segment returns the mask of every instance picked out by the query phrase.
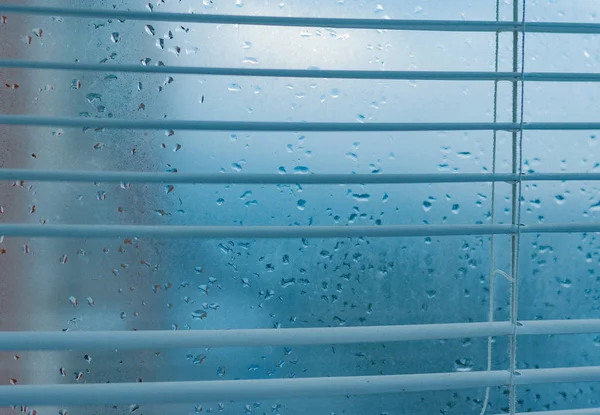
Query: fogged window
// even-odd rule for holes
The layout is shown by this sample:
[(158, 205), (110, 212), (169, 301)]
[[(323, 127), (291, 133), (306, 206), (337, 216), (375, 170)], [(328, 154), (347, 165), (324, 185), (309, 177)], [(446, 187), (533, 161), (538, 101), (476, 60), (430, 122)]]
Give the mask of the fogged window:
[[(0, 236), (0, 330), (9, 331), (268, 329), (485, 322), (489, 318), (491, 257), (495, 268), (511, 275), (511, 235), (487, 235), (377, 237), (209, 238), (136, 237), (124, 234), (121, 238)], [(95, 119), (339, 123), (492, 123), (520, 123), (520, 88), (513, 106), (513, 82), (500, 80), (495, 94), (493, 80), (353, 79), (180, 74), (9, 68), (0, 68), (0, 110), (1, 114)], [(512, 129), (400, 131), (277, 131), (77, 128), (57, 125), (0, 125), (0, 167), (6, 169), (270, 175), (364, 174), (368, 175), (493, 173), (514, 174)], [(392, 30), (211, 24), (0, 13), (0, 59), (114, 65), (377, 71), (514, 72), (513, 32), (499, 34), (497, 56), (495, 32)], [(285, 226), (492, 225), (492, 183), (332, 184), (211, 184), (15, 180), (0, 181), (0, 224)], [(0, 353), (0, 385), (58, 384), (295, 378), (487, 371), (487, 336), (459, 339), (334, 345), (130, 350), (10, 351)], [(163, 414), (222, 413), (240, 414), (478, 414), (484, 404), (485, 387), (427, 392), (300, 398), (198, 400), (197, 404), (23, 407), (0, 409), (0, 413), (75, 414)], [(520, 238), (518, 320), (587, 319), (598, 315), (598, 235), (581, 233), (523, 233)], [(464, 1), (245, 0), (73, 1), (36, 2), (27, 0), (18, 5), (229, 15), (467, 21), (497, 21), (495, 0)], [(523, 181), (521, 196), (521, 224), (597, 222), (600, 202), (596, 181)], [(522, 139), (522, 169), (525, 174), (597, 172), (598, 131), (582, 130), (525, 130)], [(596, 83), (527, 81), (524, 91), (524, 122), (586, 122), (596, 120), (598, 87)], [(597, 34), (528, 33), (526, 38), (524, 72), (598, 72)], [(598, 365), (599, 337), (594, 335), (518, 337), (517, 368), (525, 369)], [(517, 386), (517, 410), (524, 412), (598, 406), (594, 384), (588, 383)], [(590, 1), (527, 1), (527, 22), (597, 22), (597, 3)], [(497, 181), (494, 193), (494, 224), (514, 224), (512, 181)], [(494, 320), (509, 320), (511, 282), (496, 274), (493, 297)], [(509, 338), (501, 335), (492, 341), (492, 371), (509, 368)], [(487, 414), (509, 411), (508, 387), (491, 387)], [(513, 20), (513, 4), (509, 0), (499, 2), (499, 21)], [(521, 71), (521, 50), (517, 50), (517, 72)]]

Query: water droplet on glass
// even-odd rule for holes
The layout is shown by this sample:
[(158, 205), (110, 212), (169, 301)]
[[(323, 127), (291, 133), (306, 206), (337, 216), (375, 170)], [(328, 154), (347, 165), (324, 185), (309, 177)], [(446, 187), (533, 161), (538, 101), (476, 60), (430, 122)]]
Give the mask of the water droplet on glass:
[(244, 41), (242, 45), (244, 50), (245, 48), (246, 50), (250, 49), (252, 47), (252, 43), (248, 41)]
[(471, 152), (465, 151), (461, 152), (459, 152), (458, 151), (457, 156), (464, 159), (467, 159), (471, 157)]
[(366, 193), (361, 194), (355, 193), (353, 193), (352, 196), (355, 200), (362, 202), (368, 202), (370, 197), (370, 194)]
[(278, 172), (279, 174), (283, 174), (287, 173), (285, 167), (281, 166), (278, 168)]
[(600, 201), (598, 202), (593, 204), (589, 207), (589, 211), (594, 212), (599, 212), (600, 210)]
[(564, 204), (566, 200), (565, 196), (561, 195), (556, 195), (555, 198), (555, 202), (559, 205), (560, 205)]
[(231, 168), (234, 170), (238, 172), (242, 171), (242, 166), (238, 163), (232, 163)]
[(258, 59), (257, 59), (253, 57), (245, 57), (242, 61), (243, 64), (249, 64), (256, 65), (259, 63)]
[(119, 33), (117, 32), (113, 32), (111, 35), (111, 40), (113, 43), (117, 43), (119, 40)]
[(389, 197), (390, 196), (386, 193), (385, 192), (382, 198), (382, 202), (384, 202), (384, 203), (388, 201)]
[(222, 198), (218, 198), (217, 201), (216, 200), (218, 206), (222, 206), (224, 203), (224, 199)]
[(283, 278), (281, 280), (281, 284), (282, 288), (286, 288), (295, 285), (296, 280), (294, 279), (296, 278), (291, 278), (287, 279)]
[(474, 367), (474, 363), (472, 359), (464, 357), (465, 358), (460, 358), (454, 361), (454, 367), (457, 372), (465, 372), (472, 371)]
[(213, 8), (214, 6), (214, 1), (212, 0), (202, 0), (202, 5), (203, 3), (204, 8), (209, 9)]
[(331, 88), (330, 95), (333, 99), (334, 97), (334, 99), (339, 97), (340, 93), (339, 89), (335, 88), (333, 88), (332, 90)]
[(145, 26), (145, 31), (149, 34), (153, 36), (155, 35), (155, 30), (153, 26), (148, 24), (148, 25)]
[(297, 203), (297, 208), (302, 211), (304, 210), (306, 205), (306, 201), (303, 199), (299, 199)]
[(238, 92), (242, 89), (240, 85), (233, 83), (232, 83), (228, 85), (228, 90), (232, 92)]
[(556, 281), (560, 283), (559, 284), (565, 288), (569, 288), (572, 286), (572, 282), (569, 278), (563, 277), (556, 277)]
[(197, 309), (191, 313), (193, 319), (205, 319), (207, 316), (207, 312), (202, 309)]
[(304, 166), (296, 166), (294, 169), (294, 173), (297, 174), (305, 174), (309, 173), (309, 168)]
[(87, 95), (86, 93), (86, 98), (89, 103), (93, 103), (97, 101), (101, 101), (102, 97), (101, 94), (95, 93), (88, 93)]
[(235, 6), (239, 8), (242, 8), (244, 5), (244, 0), (236, 0), (235, 2)]
[(459, 204), (453, 204), (451, 208), (451, 212), (454, 214), (458, 214), (459, 212), (460, 207)]
[(432, 207), (432, 203), (429, 201), (425, 201), (422, 203), (422, 207), (425, 212), (426, 212), (430, 211)]
[(365, 121), (366, 117), (362, 114), (358, 113), (360, 114), (357, 114), (357, 118), (356, 118), (358, 122), (363, 123)]

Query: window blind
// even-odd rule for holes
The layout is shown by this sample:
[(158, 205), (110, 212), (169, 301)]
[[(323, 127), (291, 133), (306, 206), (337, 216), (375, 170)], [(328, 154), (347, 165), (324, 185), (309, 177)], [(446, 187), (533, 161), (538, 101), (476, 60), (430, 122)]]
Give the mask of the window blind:
[[(514, 21), (399, 20), (335, 18), (306, 18), (153, 12), (46, 7), (0, 4), (0, 13), (11, 15), (54, 16), (187, 23), (416, 31), (513, 33), (513, 72), (496, 72), (442, 71), (387, 71), (296, 69), (263, 69), (216, 67), (155, 66), (141, 65), (0, 59), (1, 68), (118, 73), (183, 74), (187, 75), (391, 80), (482, 81), (509, 84), (512, 89), (511, 122), (442, 122), (390, 123), (209, 121), (160, 119), (142, 120), (0, 114), (1, 125), (96, 129), (261, 132), (328, 132), (475, 131), (508, 132), (512, 138), (512, 173), (462, 173), (352, 174), (157, 173), (137, 171), (0, 169), (0, 179), (5, 181), (194, 184), (320, 185), (347, 184), (508, 183), (511, 187), (512, 223), (493, 223), (483, 224), (438, 224), (359, 226), (261, 226), (77, 225), (10, 223), (0, 222), (0, 236), (24, 238), (42, 237), (83, 238), (129, 237), (154, 238), (327, 238), (370, 237), (379, 238), (462, 235), (507, 235), (511, 237), (511, 271), (505, 275), (511, 285), (511, 315), (509, 321), (355, 327), (162, 331), (0, 331), (0, 351), (45, 351), (113, 349), (161, 349), (352, 344), (505, 336), (510, 339), (510, 365), (504, 369), (473, 372), (313, 378), (63, 385), (0, 385), (0, 405), (69, 405), (149, 403), (192, 403), (204, 399), (243, 399), (361, 395), (444, 390), (479, 387), (509, 386), (510, 414), (516, 414), (516, 385), (600, 381), (600, 366), (521, 370), (516, 364), (517, 337), (596, 333), (600, 331), (600, 319), (546, 320), (522, 320), (518, 318), (519, 247), (521, 234), (600, 232), (600, 222), (521, 223), (522, 183), (581, 181), (599, 181), (600, 173), (526, 173), (523, 168), (523, 131), (600, 130), (600, 122), (528, 122), (523, 116), (527, 82), (599, 82), (600, 73), (527, 72), (522, 61), (527, 52), (524, 38), (530, 33), (573, 34), (599, 34), (600, 25), (595, 23), (565, 23), (531, 22), (526, 20), (526, 4), (524, 0), (519, 8), (515, 1)], [(540, 412), (534, 414), (599, 414), (600, 409), (575, 409)]]

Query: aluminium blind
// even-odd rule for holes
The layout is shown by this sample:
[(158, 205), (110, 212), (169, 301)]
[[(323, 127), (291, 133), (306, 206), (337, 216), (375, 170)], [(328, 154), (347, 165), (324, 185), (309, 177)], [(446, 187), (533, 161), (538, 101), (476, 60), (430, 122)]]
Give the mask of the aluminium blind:
[[(399, 413), (455, 413), (456, 409), (485, 413), (599, 414), (590, 382), (600, 381), (600, 362), (584, 351), (581, 358), (530, 364), (519, 355), (535, 356), (535, 339), (572, 338), (595, 338), (600, 322), (596, 317), (597, 213), (595, 146), (596, 119), (526, 117), (544, 113), (547, 103), (528, 99), (530, 90), (548, 85), (568, 94), (573, 85), (593, 85), (600, 80), (598, 73), (555, 70), (528, 71), (528, 62), (543, 59), (529, 43), (583, 36), (586, 46), (600, 31), (598, 23), (545, 22), (528, 19), (528, 2), (510, 4), (503, 19), (499, 3), (488, 2), (496, 17), (487, 20), (301, 17), (160, 11), (163, 1), (138, 12), (124, 8), (51, 7), (14, 4), (0, 4), (3, 35), (9, 40), (0, 53), (3, 78), (0, 180), (5, 183), (0, 207), (2, 315), (21, 318), (14, 323), (5, 316), (0, 334), (6, 377), (0, 389), (0, 405), (33, 414), (56, 408), (122, 405), (125, 412), (152, 411), (154, 404), (187, 404), (187, 409), (258, 413), (321, 410), (341, 398), (348, 407), (364, 414), (372, 404), (381, 413), (394, 413), (404, 398), (421, 396)], [(429, 45), (431, 36), (462, 36), (491, 52), (491, 68), (452, 70), (388, 69), (375, 54), (376, 69), (352, 69), (341, 54), (359, 53), (343, 42), (356, 32), (388, 36), (407, 33)], [(300, 31), (302, 37), (335, 38), (331, 62), (303, 62), (295, 68), (262, 67), (252, 55), (259, 41), (284, 51), (288, 35)], [(415, 161), (431, 159), (425, 139), (440, 144), (444, 153), (462, 139), (475, 149), (456, 153), (459, 159), (474, 160), (469, 169), (445, 156), (434, 171), (381, 168), (379, 159), (364, 169), (360, 147), (377, 140), (373, 153)], [(590, 150), (576, 167), (567, 167), (566, 154), (557, 169), (545, 169), (536, 149), (558, 140), (586, 140)], [(246, 54), (244, 66), (184, 65), (173, 59), (199, 55), (229, 39), (241, 44)], [(419, 89), (434, 84), (408, 120), (400, 114), (378, 120), (377, 109), (399, 103), (397, 84)], [(334, 111), (336, 99), (361, 100), (343, 91), (348, 82), (361, 82), (357, 96), (381, 85), (386, 94), (357, 115)], [(462, 110), (464, 100), (432, 93), (456, 82), (452, 92), (468, 97), (483, 93), (489, 103), (486, 111)], [(215, 78), (222, 81), (226, 93), (265, 97), (255, 108), (204, 91)], [(291, 91), (298, 117), (272, 118), (282, 98), (276, 87)], [(580, 293), (567, 298), (583, 306), (565, 315), (548, 299), (569, 290)], [(584, 268), (558, 261), (550, 238), (583, 258)], [(552, 312), (522, 318), (522, 309), (545, 289), (543, 308)], [(453, 186), (476, 191), (477, 200), (472, 207), (452, 200)], [(344, 157), (354, 163), (348, 170), (327, 152), (352, 136)], [(269, 55), (281, 67), (304, 58), (291, 41), (286, 55)], [(428, 315), (427, 301), (446, 296), (458, 303)], [(247, 26), (261, 31), (253, 42), (240, 40), (234, 31)], [(419, 214), (433, 212), (446, 202), (448, 213), (412, 221), (414, 203)], [(560, 97), (567, 116), (578, 107), (575, 93)], [(575, 191), (585, 195), (583, 215), (573, 215)], [(440, 114), (441, 99), (458, 100), (451, 114)], [(227, 367), (248, 357), (247, 370), (228, 374)], [(232, 153), (240, 159), (221, 171), (215, 166)], [(406, 315), (380, 310), (405, 301)], [(531, 283), (549, 270), (554, 286)], [(253, 168), (243, 154), (249, 146), (257, 147)], [(343, 219), (335, 202), (344, 197), (350, 201)], [(322, 172), (308, 168), (310, 157), (321, 157)], [(272, 160), (284, 160), (284, 151), (292, 153), (289, 165), (271, 166)], [(419, 361), (420, 352), (440, 354), (440, 360)], [(550, 208), (541, 208), (543, 193), (554, 192)], [(475, 319), (461, 308), (460, 302), (479, 308)], [(403, 217), (384, 211), (383, 203), (402, 209)], [(309, 93), (322, 88), (315, 80), (333, 86), (323, 95)], [(276, 200), (280, 195), (292, 196), (291, 209)], [(152, 54), (141, 48), (137, 39), (149, 39)], [(435, 394), (449, 391), (441, 410)], [(553, 391), (551, 384), (584, 385)], [(419, 306), (421, 319), (412, 319), (411, 306)], [(384, 52), (388, 45), (369, 43), (367, 47)], [(332, 101), (328, 110), (318, 110), (318, 101)], [(408, 281), (400, 292), (390, 279)], [(264, 78), (280, 83), (260, 88)], [(303, 369), (278, 372), (285, 364)], [(145, 313), (151, 317), (142, 324), (134, 320)], [(97, 60), (93, 48), (100, 48), (105, 58)], [(595, 52), (587, 45), (582, 53), (588, 58)], [(42, 93), (54, 93), (59, 96), (50, 102)], [(199, 402), (214, 402), (214, 407), (203, 409)], [(50, 22), (58, 37), (41, 25)], [(137, 60), (122, 59), (131, 49)], [(587, 272), (585, 277), (569, 273), (571, 269)], [(321, 147), (310, 140), (332, 140)], [(133, 196), (112, 196), (131, 189)], [(74, 44), (62, 44), (54, 39), (71, 39)], [(36, 146), (22, 143), (32, 135)], [(130, 377), (120, 365), (140, 375)], [(288, 145), (271, 148), (278, 139)], [(374, 212), (362, 206), (377, 203)], [(27, 162), (18, 159), (29, 149)]]

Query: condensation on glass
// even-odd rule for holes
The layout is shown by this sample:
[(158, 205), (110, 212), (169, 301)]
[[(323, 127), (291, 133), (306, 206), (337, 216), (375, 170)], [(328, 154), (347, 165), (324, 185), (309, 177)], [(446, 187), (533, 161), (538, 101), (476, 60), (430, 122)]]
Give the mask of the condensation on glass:
[[(5, 238), (0, 244), (0, 330), (165, 330), (347, 326), (486, 321), (488, 304), (489, 236), (423, 238), (294, 240), (198, 240)], [(491, 122), (493, 109), (492, 82), (376, 81), (195, 76), (0, 69), (0, 113), (100, 118), (268, 121)], [(0, 19), (0, 58), (72, 62), (286, 68), (490, 71), (494, 66), (493, 33), (450, 33), (209, 25), (9, 15)], [(272, 133), (110, 130), (0, 126), (0, 167), (48, 169), (131, 170), (159, 172), (320, 173), (482, 172), (492, 169), (492, 132), (312, 133)], [(384, 185), (188, 185), (2, 182), (0, 186), (0, 221), (26, 223), (268, 225), (483, 223), (490, 218), (491, 184)], [(486, 338), (365, 345), (177, 350), (0, 353), (0, 384), (52, 384), (341, 376), (486, 370)], [(597, 241), (595, 236), (523, 236), (521, 319), (587, 318), (597, 310)], [(391, 414), (412, 413), (479, 414), (484, 389), (360, 397), (227, 401), (168, 406), (136, 405), (113, 408), (36, 408), (38, 415), (61, 413), (172, 413)], [(237, 0), (92, 2), (88, 0), (55, 5), (161, 11), (308, 16), (494, 20), (494, 1), (406, 2), (301, 1), (259, 2)], [(583, 132), (528, 132), (525, 137), (525, 166), (533, 171), (577, 171), (596, 168), (592, 152), (597, 144), (597, 136)], [(598, 189), (591, 183), (551, 183), (524, 187), (524, 217), (531, 222), (560, 215), (562, 222), (598, 217)], [(575, 36), (559, 43), (553, 35), (534, 35), (526, 63), (536, 70), (598, 71), (597, 36)], [(593, 335), (574, 338), (522, 339), (519, 347), (520, 367), (574, 366), (596, 362), (599, 339)], [(597, 86), (576, 87), (576, 102), (559, 99), (573, 84), (529, 86), (526, 117), (538, 121), (591, 119)], [(553, 385), (519, 390), (521, 411), (593, 405), (593, 388)], [(531, 2), (530, 19), (585, 21), (594, 13), (591, 2)], [(510, 172), (510, 133), (498, 133), (498, 172)], [(497, 184), (498, 221), (510, 223), (510, 186)], [(496, 318), (508, 317), (508, 283), (498, 279)], [(499, 121), (510, 121), (511, 90), (504, 84), (499, 89)], [(500, 413), (509, 407), (504, 387), (492, 390), (488, 413)], [(509, 268), (509, 238), (497, 237), (496, 262), (499, 268)], [(493, 367), (507, 367), (507, 340), (499, 337), (494, 344)], [(511, 70), (509, 34), (501, 36), (500, 70)], [(510, 20), (511, 5), (502, 4), (501, 15)], [(18, 413), (20, 409), (2, 408), (0, 414)]]

